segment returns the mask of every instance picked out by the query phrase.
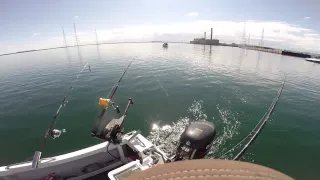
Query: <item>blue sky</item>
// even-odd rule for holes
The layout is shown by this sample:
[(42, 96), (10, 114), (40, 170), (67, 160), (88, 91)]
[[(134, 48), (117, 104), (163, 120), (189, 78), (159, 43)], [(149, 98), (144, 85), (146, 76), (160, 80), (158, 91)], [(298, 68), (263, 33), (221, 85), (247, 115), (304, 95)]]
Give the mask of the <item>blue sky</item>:
[(36, 48), (58, 46), (62, 45), (61, 25), (64, 26), (67, 36), (68, 44), (73, 45), (73, 22), (77, 23), (77, 29), (79, 33), (80, 43), (94, 42), (93, 32), (96, 27), (100, 41), (159, 40), (182, 40), (189, 41), (195, 36), (201, 36), (204, 30), (209, 34), (210, 26), (214, 28), (215, 37), (227, 42), (239, 42), (242, 34), (243, 22), (247, 20), (247, 36), (250, 32), (253, 43), (258, 43), (262, 28), (265, 28), (265, 44), (271, 46), (295, 49), (300, 49), (317, 52), (320, 47), (320, 22), (320, 1), (314, 0), (299, 1), (295, 0), (281, 2), (272, 0), (264, 1), (255, 0), (229, 1), (202, 0), (197, 1), (183, 0), (163, 0), (159, 1), (145, 0), (96, 0), (84, 1), (78, 0), (58, 1), (47, 1), (39, 0), (31, 1), (1, 0), (0, 5), (0, 53)]

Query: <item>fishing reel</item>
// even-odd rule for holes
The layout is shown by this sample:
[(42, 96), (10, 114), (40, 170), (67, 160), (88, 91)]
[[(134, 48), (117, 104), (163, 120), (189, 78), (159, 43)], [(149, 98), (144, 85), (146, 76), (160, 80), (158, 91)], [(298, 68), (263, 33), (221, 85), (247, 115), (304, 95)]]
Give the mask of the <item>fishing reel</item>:
[(66, 133), (66, 130), (64, 129), (60, 130), (56, 129), (54, 129), (50, 131), (50, 137), (51, 135), (52, 139), (55, 139), (61, 136), (62, 133)]
[(120, 112), (119, 106), (116, 106), (114, 102), (110, 99), (100, 98), (99, 101), (99, 105), (105, 108), (105, 109), (109, 107), (110, 106), (112, 106), (113, 109), (116, 110), (117, 113), (121, 113)]
[(106, 99), (100, 98), (99, 101), (99, 105), (105, 107), (100, 114), (92, 131), (91, 135), (98, 138), (106, 141), (110, 141), (114, 143), (119, 143), (121, 138), (122, 134), (124, 134), (123, 129), (123, 125), (129, 108), (132, 103), (133, 105), (133, 101), (130, 97), (128, 103), (124, 112), (121, 116), (119, 106), (116, 106), (110, 99)]

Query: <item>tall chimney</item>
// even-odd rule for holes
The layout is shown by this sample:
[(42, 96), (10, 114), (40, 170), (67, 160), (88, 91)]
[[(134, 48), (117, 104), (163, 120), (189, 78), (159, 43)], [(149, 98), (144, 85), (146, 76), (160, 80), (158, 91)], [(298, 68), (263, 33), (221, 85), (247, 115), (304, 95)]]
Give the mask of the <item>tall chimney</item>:
[(206, 32), (204, 32), (204, 39), (206, 39)]
[(211, 41), (212, 39), (213, 28), (211, 28)]

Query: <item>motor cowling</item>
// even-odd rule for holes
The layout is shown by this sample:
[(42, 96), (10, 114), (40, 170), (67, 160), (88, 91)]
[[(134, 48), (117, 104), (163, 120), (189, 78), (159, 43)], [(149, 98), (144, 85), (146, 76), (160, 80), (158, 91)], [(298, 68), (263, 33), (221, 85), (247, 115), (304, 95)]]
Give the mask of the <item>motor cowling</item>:
[(190, 124), (180, 136), (179, 145), (178, 145), (176, 154), (177, 160), (195, 159), (199, 159), (205, 157), (203, 156), (207, 155), (211, 148), (216, 134), (216, 130), (214, 124), (210, 122), (206, 121), (198, 121)]

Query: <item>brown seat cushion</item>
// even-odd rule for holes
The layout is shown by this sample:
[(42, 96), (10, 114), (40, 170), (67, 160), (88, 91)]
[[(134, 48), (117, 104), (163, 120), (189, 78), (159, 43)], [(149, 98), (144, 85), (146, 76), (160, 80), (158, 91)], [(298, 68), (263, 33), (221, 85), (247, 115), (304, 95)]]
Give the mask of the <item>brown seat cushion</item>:
[(207, 180), (211, 179), (234, 180), (242, 180), (246, 179), (255, 180), (293, 180), (289, 176), (269, 168), (254, 164), (245, 162), (224, 160), (217, 160), (204, 159), (200, 160), (192, 160), (169, 163), (164, 165), (160, 165), (146, 170), (141, 172), (134, 173), (127, 178), (129, 180), (194, 180)]

